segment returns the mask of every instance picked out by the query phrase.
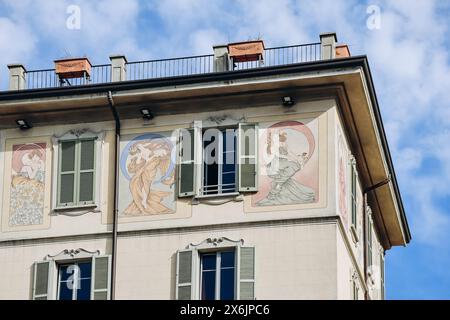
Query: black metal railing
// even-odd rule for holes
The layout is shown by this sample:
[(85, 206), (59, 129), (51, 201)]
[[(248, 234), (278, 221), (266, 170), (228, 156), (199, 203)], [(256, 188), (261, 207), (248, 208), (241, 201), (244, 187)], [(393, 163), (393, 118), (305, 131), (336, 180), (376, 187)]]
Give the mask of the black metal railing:
[[(183, 76), (203, 74), (214, 72), (214, 54), (177, 58), (153, 60), (129, 62), (126, 65), (126, 81)], [(311, 43), (307, 44), (288, 46), (267, 48), (264, 50), (263, 59), (259, 61), (254, 61), (234, 63), (231, 67), (232, 70), (243, 70), (256, 68), (277, 66), (317, 61), (321, 60), (321, 43)], [(108, 64), (92, 66), (90, 78), (85, 77), (60, 80), (54, 69), (26, 71), (26, 77), (27, 89), (48, 88), (63, 86), (75, 86), (105, 83), (111, 82), (111, 65)]]
[(127, 63), (127, 80), (140, 80), (147, 79), (171, 77), (191, 75), (210, 73), (213, 72), (214, 55), (201, 55), (196, 56), (168, 59), (164, 59), (143, 61), (131, 62)]
[(27, 89), (33, 89), (50, 88), (62, 86), (75, 86), (86, 85), (111, 82), (111, 64), (105, 64), (103, 65), (94, 65), (91, 69), (91, 73), (89, 78), (84, 77), (60, 80), (54, 69), (36, 70), (26, 72), (26, 81)]
[(300, 63), (317, 61), (321, 60), (321, 43), (312, 43), (308, 44), (266, 48), (264, 51), (263, 58), (261, 61), (253, 61), (234, 63), (234, 70), (241, 70), (264, 67), (269, 67)]

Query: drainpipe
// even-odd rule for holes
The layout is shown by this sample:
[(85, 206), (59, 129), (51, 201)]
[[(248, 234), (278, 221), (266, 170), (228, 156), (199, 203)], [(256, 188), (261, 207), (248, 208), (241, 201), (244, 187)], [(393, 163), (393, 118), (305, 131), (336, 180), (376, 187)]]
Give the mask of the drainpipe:
[[(364, 275), (365, 279), (364, 280), (367, 285), (367, 281), (368, 275), (367, 270), (368, 266), (367, 265), (368, 262), (367, 255), (367, 206), (368, 208), (367, 194), (372, 191), (382, 186), (383, 186), (391, 181), (391, 176), (390, 173), (386, 179), (380, 182), (365, 189), (364, 188), (363, 195), (363, 244), (364, 252), (363, 259)], [(367, 300), (369, 299), (368, 291), (365, 291), (364, 297), (366, 301)]]
[(116, 269), (117, 253), (117, 240), (118, 236), (117, 232), (118, 222), (118, 189), (119, 169), (120, 149), (119, 151), (120, 135), (120, 128), (121, 128), (119, 115), (115, 107), (111, 91), (108, 91), (107, 95), (108, 101), (109, 106), (114, 117), (115, 123), (115, 154), (114, 169), (115, 173), (114, 182), (114, 196), (113, 219), (112, 242), (111, 274), (111, 292), (110, 299), (115, 300)]

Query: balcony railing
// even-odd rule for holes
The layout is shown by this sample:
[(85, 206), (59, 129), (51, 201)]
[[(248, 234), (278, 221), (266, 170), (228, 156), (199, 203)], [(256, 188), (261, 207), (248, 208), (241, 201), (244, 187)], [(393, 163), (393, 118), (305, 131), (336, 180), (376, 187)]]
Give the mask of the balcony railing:
[(39, 70), (27, 71), (25, 75), (27, 89), (34, 89), (49, 88), (65, 86), (76, 86), (93, 84), (106, 83), (111, 82), (111, 65), (107, 64), (102, 65), (96, 65), (92, 66), (91, 71), (90, 78), (81, 78), (63, 79), (61, 82), (54, 69)]
[[(126, 80), (128, 81), (174, 77), (213, 73), (214, 71), (214, 54), (178, 58), (141, 61), (130, 62), (126, 63)], [(264, 58), (260, 61), (255, 61), (235, 63), (231, 66), (231, 70), (244, 70), (265, 67), (269, 67), (316, 61), (321, 60), (321, 43), (306, 44), (280, 47), (266, 48), (264, 52)], [(38, 70), (27, 71), (25, 74), (26, 88), (31, 89), (53, 88), (58, 87), (76, 86), (108, 83), (112, 81), (111, 66), (110, 64), (92, 66), (90, 78), (77, 78), (60, 80), (54, 69)]]

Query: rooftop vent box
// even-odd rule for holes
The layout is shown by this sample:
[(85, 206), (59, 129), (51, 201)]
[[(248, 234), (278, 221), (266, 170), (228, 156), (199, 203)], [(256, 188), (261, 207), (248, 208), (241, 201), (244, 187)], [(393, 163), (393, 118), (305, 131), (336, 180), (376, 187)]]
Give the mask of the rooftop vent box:
[(70, 58), (66, 59), (54, 60), (56, 72), (60, 79), (81, 78), (83, 77), (90, 78), (91, 70), (91, 64), (88, 58)]
[(257, 40), (253, 41), (233, 43), (228, 44), (228, 50), (230, 58), (235, 62), (259, 61), (263, 59), (263, 53), (265, 48), (263, 40)]

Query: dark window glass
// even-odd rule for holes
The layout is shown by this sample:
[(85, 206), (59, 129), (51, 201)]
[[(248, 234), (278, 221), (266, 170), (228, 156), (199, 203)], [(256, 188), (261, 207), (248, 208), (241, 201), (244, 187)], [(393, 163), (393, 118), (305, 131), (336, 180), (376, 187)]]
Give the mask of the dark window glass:
[(202, 256), (202, 300), (215, 300), (216, 280), (216, 254), (206, 254)]
[(91, 286), (91, 279), (89, 278), (85, 278), (87, 279), (81, 279), (79, 282), (79, 288), (77, 288), (77, 300), (90, 300)]
[(73, 298), (73, 292), (72, 288), (73, 288), (72, 282), (62, 281), (64, 282), (60, 282), (59, 296), (59, 300), (72, 300)]
[(58, 287), (59, 293), (58, 300), (90, 300), (91, 288), (91, 282), (92, 264), (89, 260), (89, 262), (83, 262), (61, 265), (59, 267), (59, 278)]
[[(220, 299), (227, 300), (232, 300), (235, 296), (235, 250), (231, 251), (224, 251), (222, 252), (202, 254), (201, 257), (202, 272), (201, 277), (201, 299), (206, 300)], [(217, 277), (217, 272), (220, 274)]]

